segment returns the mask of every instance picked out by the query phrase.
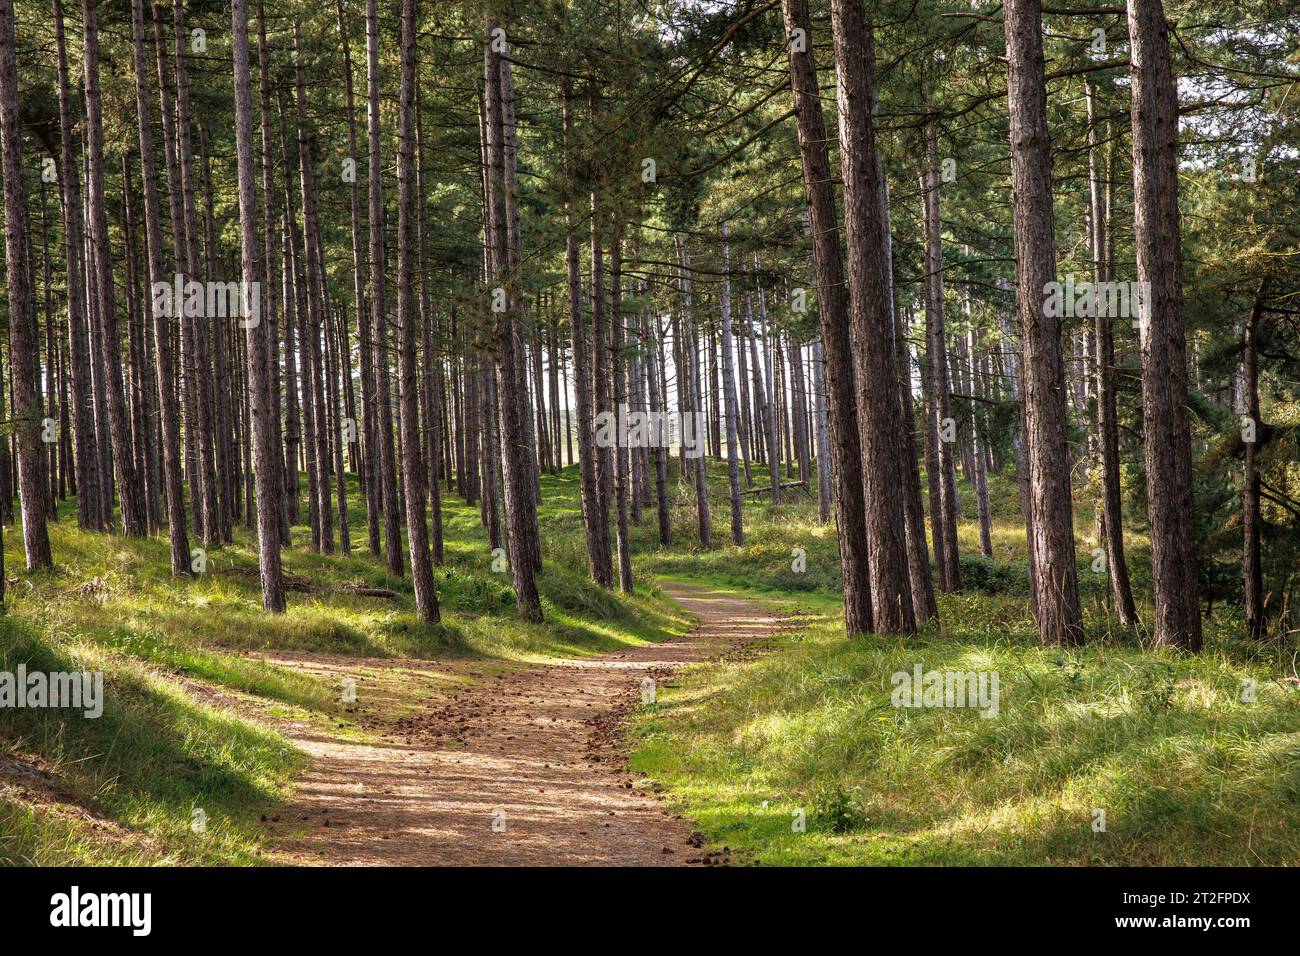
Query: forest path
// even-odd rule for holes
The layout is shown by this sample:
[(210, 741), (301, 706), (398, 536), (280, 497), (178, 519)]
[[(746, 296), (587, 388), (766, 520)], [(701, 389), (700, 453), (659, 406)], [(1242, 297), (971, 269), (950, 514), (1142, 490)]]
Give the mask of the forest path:
[(668, 812), (627, 770), (622, 746), (624, 717), (641, 702), (643, 678), (661, 682), (683, 666), (720, 656), (776, 631), (781, 618), (753, 602), (690, 585), (670, 583), (663, 590), (697, 617), (696, 627), (680, 638), (589, 659), (555, 662), (488, 675), (459, 693), (390, 726), (382, 743), (329, 738), (298, 724), (289, 735), (314, 758), (293, 802), (275, 818), (287, 839), (278, 855), (281, 862), (303, 865), (675, 865), (712, 862), (693, 843), (691, 827)]

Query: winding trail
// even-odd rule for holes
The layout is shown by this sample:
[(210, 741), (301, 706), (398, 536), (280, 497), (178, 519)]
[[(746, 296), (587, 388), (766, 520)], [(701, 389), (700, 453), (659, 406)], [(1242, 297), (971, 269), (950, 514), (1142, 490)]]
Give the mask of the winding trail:
[(281, 862), (305, 865), (680, 865), (709, 862), (687, 823), (668, 812), (626, 769), (622, 728), (627, 714), (640, 703), (644, 678), (661, 682), (682, 667), (719, 656), (778, 630), (781, 619), (753, 602), (685, 584), (664, 584), (665, 592), (698, 617), (697, 626), (680, 638), (585, 660), (560, 661), (487, 675), (455, 696), (394, 724), (387, 741), (359, 743), (300, 730), (290, 736), (314, 757), (312, 768), (302, 780), (294, 803), (283, 812)]

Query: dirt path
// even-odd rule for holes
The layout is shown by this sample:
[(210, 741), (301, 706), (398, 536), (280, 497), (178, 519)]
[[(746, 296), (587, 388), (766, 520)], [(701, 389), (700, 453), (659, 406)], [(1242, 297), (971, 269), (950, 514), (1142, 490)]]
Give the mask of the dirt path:
[(687, 585), (669, 584), (664, 590), (698, 617), (698, 626), (679, 639), (580, 661), (565, 661), (485, 676), (452, 699), (396, 724), (384, 743), (359, 743), (303, 733), (294, 739), (314, 757), (313, 767), (301, 784), (296, 803), (280, 816), (297, 833), (281, 855), (285, 862), (310, 865), (676, 865), (710, 862), (694, 847), (690, 827), (667, 812), (627, 771), (621, 748), (621, 727), (626, 714), (641, 701), (643, 678), (661, 681), (680, 667), (717, 656), (777, 630), (779, 618), (754, 603)]

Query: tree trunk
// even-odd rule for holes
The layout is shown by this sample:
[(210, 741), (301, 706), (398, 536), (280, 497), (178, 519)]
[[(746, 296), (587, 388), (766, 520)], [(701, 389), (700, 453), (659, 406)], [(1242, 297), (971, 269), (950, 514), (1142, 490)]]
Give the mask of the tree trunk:
[(592, 378), (589, 363), (590, 355), (582, 309), (578, 246), (573, 206), (575, 187), (575, 156), (577, 149), (574, 139), (570, 83), (564, 81), (562, 98), (565, 156), (565, 224), (567, 281), (571, 321), (574, 391), (576, 410), (581, 497), (590, 575), (595, 582), (606, 588), (613, 588), (612, 560), (609, 548), (607, 525), (600, 521), (600, 504), (597, 480), (592, 395)]
[(830, 519), (832, 504), (832, 479), (829, 454), (829, 424), (827, 414), (825, 375), (825, 361), (821, 340), (817, 339), (813, 345), (814, 386), (816, 410), (816, 433), (819, 522), (825, 525)]
[[(182, 468), (180, 426), (170, 317), (169, 310), (154, 308), (154, 348), (163, 451), (164, 482), (170, 527), (171, 569), (174, 575), (191, 573), (191, 559), (188, 543), (181, 472)], [(136, 66), (136, 101), (150, 279), (151, 286), (169, 283), (165, 268), (160, 204), (156, 189), (157, 177), (145, 66), (143, 0), (132, 0), (134, 59)]]
[(1260, 479), (1257, 468), (1258, 437), (1262, 427), (1259, 388), (1258, 361), (1259, 351), (1258, 334), (1265, 284), (1261, 283), (1244, 326), (1242, 373), (1242, 389), (1244, 425), (1252, 430), (1251, 440), (1244, 443), (1243, 497), (1242, 501), (1244, 606), (1250, 637), (1262, 640), (1267, 634), (1266, 626), (1261, 561)]
[(387, 570), (394, 575), (402, 575), (401, 534), (397, 497), (393, 434), (392, 399), (389, 377), (386, 303), (379, 88), (379, 48), (377, 0), (366, 0), (367, 40), (369, 167), (368, 172), (371, 288), (370, 292), (374, 387), (376, 408), (375, 425), (377, 432), (376, 452), (379, 458), (380, 503), (385, 523)]
[[(1102, 486), (1102, 524), (1112, 602), (1121, 626), (1128, 628), (1138, 625), (1138, 617), (1131, 588), (1124, 545), (1116, 398), (1114, 345), (1111, 323), (1113, 317), (1094, 309), (1095, 400)], [(1090, 86), (1085, 86), (1088, 121), (1089, 169), (1092, 222), (1091, 246), (1094, 284), (1110, 279), (1106, 247), (1109, 213), (1101, 194), (1102, 187), (1097, 158), (1097, 141), (1095, 123), (1095, 94)]]
[(502, 450), (503, 487), (510, 563), (518, 612), (528, 620), (541, 621), (542, 612), (535, 579), (537, 534), (533, 476), (528, 465), (529, 451), (525, 421), (518, 394), (518, 364), (522, 361), (516, 327), (523, 300), (520, 291), (514, 286), (509, 248), (511, 231), (507, 192), (517, 185), (507, 179), (503, 76), (504, 30), (495, 36), (496, 23), (489, 17), (485, 22), (486, 42), (484, 47), (486, 152), (489, 162), (487, 195), (490, 219), (488, 258), (492, 281), (505, 292), (505, 310), (496, 317), (492, 334)]
[(272, 450), (279, 463), (269, 481), (269, 488), (275, 502), (279, 525), (279, 536), (282, 546), (290, 543), (288, 506), (285, 492), (285, 473), (281, 456), (284, 436), (280, 416), (281, 397), (275, 274), (277, 251), (275, 240), (276, 222), (274, 211), (274, 179), (272, 157), (273, 143), (271, 129), (269, 58), (266, 36), (266, 20), (263, 0), (258, 0), (258, 37), (261, 154), (261, 191), (262, 195), (264, 276), (266, 294), (262, 298), (262, 309), (271, 340), (266, 350), (270, 367), (270, 411), (273, 431)]
[(303, 215), (303, 253), (307, 284), (306, 315), (302, 338), (304, 371), (310, 378), (310, 388), (313, 406), (311, 417), (315, 479), (315, 506), (319, 527), (319, 550), (326, 555), (334, 551), (334, 540), (329, 481), (332, 440), (322, 342), (326, 320), (324, 277), (320, 266), (319, 221), (311, 142), (306, 126), (306, 88), (304, 79), (300, 22), (294, 21), (294, 37), (299, 173)]
[(1190, 429), (1187, 410), (1188, 386), (1183, 308), (1179, 210), (1177, 200), (1178, 104), (1170, 60), (1168, 29), (1161, 0), (1131, 0), (1127, 8), (1132, 70), (1131, 122), (1133, 142), (1134, 236), (1141, 301), (1142, 388), (1153, 589), (1155, 643), (1200, 651), (1202, 639), (1197, 560), (1195, 552)]
[(74, 433), (74, 453), (73, 458), (77, 503), (78, 527), (87, 529), (98, 526), (98, 455), (92, 401), (91, 363), (87, 325), (83, 310), (85, 293), (82, 253), (83, 243), (80, 180), (75, 159), (62, 0), (54, 0), (55, 36), (58, 62), (59, 108), (61, 143), (60, 185), (63, 193), (64, 237), (68, 319), (68, 363), (70, 367), (72, 416)]
[(625, 594), (633, 593), (633, 578), (629, 534), (628, 479), (628, 461), (630, 450), (627, 446), (623, 425), (627, 401), (624, 373), (624, 326), (621, 289), (622, 275), (622, 227), (620, 223), (612, 242), (610, 257), (611, 279), (611, 372), (614, 392), (613, 400), (617, 437), (613, 446), (616, 520), (615, 527), (620, 589)]
[(1075, 644), (1084, 641), (1077, 583), (1069, 461), (1066, 439), (1067, 410), (1059, 318), (1048, 305), (1049, 286), (1056, 282), (1050, 147), (1047, 122), (1040, 0), (1007, 0), (1003, 22), (1007, 43), (1013, 195), (1013, 219), (1017, 258), (1018, 304), (1024, 370), (1022, 400), (1024, 408), (1026, 453), (1037, 573), (1031, 583), (1036, 593), (1040, 639), (1047, 644)]
[(744, 544), (742, 505), (738, 457), (738, 405), (733, 364), (734, 345), (730, 301), (729, 253), (728, 244), (728, 224), (724, 221), (722, 228), (723, 283), (721, 289), (721, 340), (723, 387), (726, 431), (728, 470), (731, 504), (731, 532), (733, 544), (739, 546)]
[(903, 507), (897, 495), (898, 464), (902, 450), (898, 405), (892, 384), (898, 380), (888, 279), (890, 266), (884, 243), (886, 228), (872, 115), (874, 103), (874, 51), (861, 0), (832, 0), (831, 8), (836, 63), (840, 153), (844, 184), (845, 228), (856, 406), (861, 442), (861, 468), (869, 569), (875, 628), (882, 633), (911, 633), (916, 627), (909, 584)]
[(275, 340), (273, 327), (252, 306), (252, 291), (261, 281), (258, 259), (256, 182), (253, 164), (252, 107), (246, 0), (232, 0), (232, 22), (236, 141), (244, 315), (240, 322), (245, 327), (248, 389), (258, 529), (258, 557), (264, 611), (281, 612), (285, 609), (285, 594), (281, 566), (280, 541), (279, 450), (275, 443), (274, 419), (278, 412), (271, 402), (270, 376)]
[[(984, 444), (978, 418), (974, 410), (976, 399), (976, 341), (973, 327), (968, 327), (965, 342), (965, 350), (970, 369), (969, 391), (971, 408), (970, 435), (971, 462), (977, 501), (981, 553), (986, 559), (993, 556), (991, 537), (991, 513), (987, 481)], [(967, 318), (969, 323), (971, 317), (967, 306)]]
[(430, 556), (424, 497), (424, 476), (420, 461), (419, 420), (419, 391), (416, 364), (416, 348), (418, 304), (415, 279), (417, 196), (415, 160), (415, 117), (416, 49), (415, 0), (402, 0), (398, 171), (399, 193), (398, 250), (399, 387), (401, 409), (403, 488), (412, 577), (418, 614), (423, 621), (439, 621), (439, 609)]
[(13, 396), (12, 414), (17, 441), (19, 485), (23, 522), (23, 539), (28, 571), (52, 566), (52, 556), (46, 523), (47, 473), (47, 452), (41, 437), (43, 412), (41, 402), (39, 359), (40, 345), (29, 245), (29, 226), (22, 153), (14, 12), (11, 0), (0, 0), (0, 130), (3, 135), (3, 155), (6, 257), (9, 300), (9, 333)]
[[(193, 374), (194, 420), (187, 422), (187, 430), (193, 430), (199, 473), (197, 492), (192, 486), (191, 494), (200, 496), (198, 514), (202, 516), (201, 532), (205, 545), (215, 546), (221, 539), (218, 493), (218, 477), (215, 448), (219, 440), (214, 388), (209, 357), (219, 348), (219, 342), (209, 343), (209, 331), (205, 320), (213, 317), (200, 316), (189, 323), (189, 368)], [(185, 25), (183, 0), (173, 0), (173, 34), (175, 69), (175, 149), (185, 234), (184, 251), (184, 270), (190, 279), (198, 280), (200, 274), (199, 243), (195, 197), (192, 140), (190, 130), (186, 46), (191, 39)], [(158, 38), (160, 63), (163, 57), (161, 4), (155, 3), (154, 12)], [(160, 65), (160, 83), (164, 76)]]
[[(668, 488), (668, 452), (665, 441), (656, 440), (651, 443), (654, 462), (659, 539), (661, 546), (668, 547), (671, 543), (671, 514), (669, 509)], [(652, 341), (646, 352), (650, 412), (667, 418), (667, 407), (665, 396), (661, 393), (658, 360), (659, 352)], [(658, 321), (652, 318), (651, 322), (654, 332), (658, 332)]]
[(344, 63), (346, 103), (348, 122), (348, 158), (352, 163), (350, 190), (351, 239), (353, 262), (353, 297), (360, 344), (362, 408), (362, 422), (356, 424), (356, 438), (364, 452), (364, 458), (358, 471), (365, 499), (367, 520), (367, 538), (371, 555), (379, 556), (381, 550), (379, 526), (380, 515), (378, 477), (373, 467), (376, 463), (375, 450), (373, 370), (368, 325), (369, 318), (365, 298), (365, 267), (360, 206), (360, 188), (357, 173), (358, 159), (353, 68), (346, 19), (342, 0), (337, 0), (337, 11)]
[[(694, 482), (699, 540), (704, 547), (711, 547), (711, 517), (708, 498), (706, 465), (704, 454), (708, 436), (705, 429), (700, 427), (703, 409), (698, 341), (692, 315), (692, 287), (690, 258), (684, 237), (676, 236), (676, 242), (681, 271), (682, 315), (686, 338), (687, 390), (694, 441), (693, 448), (689, 449), (688, 464)], [(687, 444), (683, 437), (683, 452), (687, 452)]]
[[(836, 511), (847, 635), (868, 632), (874, 627), (862, 475), (862, 459), (856, 409), (847, 290), (839, 246), (839, 233), (827, 153), (827, 136), (822, 115), (806, 0), (782, 0), (806, 201), (813, 238), (813, 262), (817, 280), (818, 315), (827, 358), (826, 372), (833, 465), (838, 490)], [(802, 43), (793, 42), (799, 35), (805, 39)]]
[(927, 159), (922, 185), (925, 206), (927, 283), (926, 288), (926, 361), (929, 407), (929, 436), (927, 447), (927, 470), (930, 487), (931, 525), (940, 589), (948, 594), (961, 589), (960, 568), (957, 540), (957, 501), (954, 474), (952, 441), (945, 440), (950, 417), (946, 338), (944, 326), (940, 198), (936, 122), (931, 112), (926, 123)]
[[(143, 536), (147, 531), (142, 487), (136, 476), (128, 408), (122, 378), (120, 341), (106, 208), (103, 123), (99, 79), (99, 49), (94, 0), (83, 0), (83, 27), (85, 43), (84, 72), (87, 117), (85, 145), (88, 166), (87, 199), (91, 228), (90, 242), (100, 280), (97, 291), (99, 369), (105, 383), (113, 460), (120, 498), (123, 532), (129, 536)], [(18, 367), (15, 363), (15, 386), (18, 382)]]

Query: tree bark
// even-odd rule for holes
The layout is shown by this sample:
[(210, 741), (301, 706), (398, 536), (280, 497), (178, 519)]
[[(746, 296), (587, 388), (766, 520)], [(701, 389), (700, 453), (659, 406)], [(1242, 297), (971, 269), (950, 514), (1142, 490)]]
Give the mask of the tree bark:
[(346, 105), (348, 121), (348, 157), (353, 163), (349, 197), (352, 229), (351, 239), (353, 260), (353, 296), (360, 343), (360, 368), (362, 403), (362, 421), (357, 424), (357, 439), (364, 453), (359, 473), (366, 504), (368, 546), (372, 555), (378, 556), (381, 551), (379, 524), (380, 518), (379, 492), (375, 450), (373, 370), (370, 346), (369, 318), (365, 298), (365, 261), (363, 247), (359, 178), (357, 174), (358, 159), (353, 66), (343, 0), (337, 0), (337, 11), (344, 63)]
[(241, 322), (245, 329), (248, 391), (257, 511), (259, 570), (265, 611), (282, 612), (285, 608), (285, 593), (281, 567), (280, 540), (279, 451), (275, 442), (274, 419), (278, 412), (271, 402), (270, 376), (275, 342), (273, 326), (252, 309), (252, 289), (261, 282), (258, 258), (256, 179), (253, 164), (252, 105), (246, 0), (232, 0), (232, 23), (236, 146), (244, 313)]
[[(668, 488), (668, 451), (663, 441), (655, 441), (652, 448), (655, 470), (655, 480), (659, 541), (662, 546), (667, 547), (671, 544), (671, 514), (669, 509)], [(646, 352), (650, 412), (656, 414), (663, 415), (666, 422), (667, 410), (665, 398), (661, 392), (658, 364), (659, 352), (652, 341)], [(656, 319), (650, 318), (651, 325), (657, 333), (659, 324)]]
[[(873, 612), (862, 475), (862, 455), (857, 420), (847, 291), (839, 246), (839, 233), (826, 146), (827, 138), (821, 107), (806, 0), (782, 0), (805, 194), (813, 240), (813, 260), (818, 289), (818, 314), (827, 361), (826, 372), (833, 464), (838, 492), (836, 511), (847, 635), (873, 630)], [(803, 44), (794, 43), (795, 31), (802, 31)]]
[[(170, 528), (171, 570), (174, 575), (191, 574), (191, 559), (189, 551), (183, 495), (180, 425), (170, 316), (167, 310), (154, 308), (154, 348), (163, 451), (164, 483)], [(152, 285), (169, 283), (165, 268), (160, 204), (156, 189), (157, 174), (149, 106), (144, 39), (143, 0), (132, 0), (132, 26), (134, 50), (136, 101), (150, 279)]]
[(1050, 146), (1046, 113), (1046, 92), (1040, 0), (1008, 0), (1004, 8), (1004, 28), (1007, 42), (1013, 196), (1013, 220), (1017, 259), (1018, 303), (1023, 359), (1025, 441), (1037, 572), (1033, 580), (1040, 637), (1045, 644), (1077, 644), (1084, 640), (1078, 592), (1066, 432), (1067, 414), (1059, 319), (1048, 306), (1049, 286), (1056, 281)]
[[(702, 419), (703, 406), (698, 341), (692, 314), (692, 287), (690, 258), (685, 239), (679, 235), (675, 237), (680, 265), (680, 286), (682, 298), (682, 316), (686, 339), (687, 387), (694, 443), (687, 460), (692, 475), (695, 491), (698, 535), (702, 546), (712, 547), (711, 518), (708, 498), (706, 465), (704, 452), (707, 442), (707, 433), (697, 425)], [(685, 439), (682, 451), (687, 452)]]
[(611, 367), (614, 413), (617, 424), (617, 437), (612, 450), (614, 458), (615, 527), (620, 589), (625, 594), (634, 593), (629, 531), (629, 514), (628, 491), (630, 453), (623, 430), (627, 400), (624, 372), (624, 320), (622, 314), (622, 228), (620, 223), (611, 244), (610, 260), (611, 276), (610, 316), (611, 332)]
[(613, 588), (612, 559), (609, 547), (607, 525), (600, 520), (600, 502), (597, 481), (590, 358), (582, 305), (578, 245), (573, 206), (576, 189), (574, 159), (577, 149), (574, 139), (570, 83), (564, 81), (562, 98), (566, 177), (565, 186), (565, 224), (567, 283), (570, 307), (574, 389), (576, 412), (581, 497), (590, 576), (602, 587)]
[[(1095, 310), (1094, 317), (1095, 400), (1102, 486), (1102, 524), (1112, 602), (1121, 626), (1128, 628), (1138, 625), (1138, 618), (1130, 583), (1124, 546), (1113, 335), (1111, 325), (1112, 317)], [(1085, 89), (1088, 121), (1089, 170), (1092, 223), (1091, 245), (1094, 285), (1110, 279), (1105, 238), (1108, 232), (1108, 208), (1102, 197), (1102, 187), (1097, 158), (1097, 139), (1095, 123), (1095, 93), (1089, 84)]]
[(417, 290), (415, 281), (417, 190), (415, 162), (416, 0), (402, 0), (398, 171), (399, 193), (398, 250), (399, 390), (401, 405), (403, 487), (411, 569), (417, 610), (421, 619), (430, 622), (439, 621), (439, 609), (430, 556), (424, 497), (424, 475), (420, 460), (419, 421), (419, 390), (416, 363)]
[(98, 455), (92, 401), (91, 362), (86, 318), (83, 310), (85, 298), (83, 263), (82, 210), (80, 180), (74, 154), (71, 99), (70, 95), (62, 0), (54, 0), (55, 36), (58, 62), (59, 108), (61, 152), (60, 184), (63, 194), (64, 238), (68, 319), (68, 363), (70, 367), (72, 415), (74, 434), (73, 462), (77, 500), (78, 527), (87, 529), (98, 526)]
[(832, 0), (831, 8), (836, 64), (841, 170), (844, 183), (845, 226), (856, 407), (861, 444), (860, 450), (868, 559), (875, 629), (883, 633), (911, 633), (916, 627), (909, 585), (903, 508), (897, 494), (898, 465), (902, 452), (898, 405), (892, 385), (898, 380), (888, 282), (890, 266), (883, 239), (887, 231), (872, 115), (874, 103), (874, 51), (861, 0)]
[(721, 289), (721, 340), (724, 410), (726, 425), (727, 457), (731, 504), (731, 532), (733, 544), (739, 546), (744, 544), (742, 502), (740, 484), (738, 456), (739, 447), (738, 404), (733, 364), (734, 344), (731, 312), (728, 235), (728, 224), (724, 222), (722, 228), (723, 283)]
[(376, 452), (379, 458), (380, 505), (384, 516), (387, 565), (389, 573), (400, 576), (403, 572), (400, 522), (397, 497), (393, 434), (392, 399), (388, 369), (388, 344), (386, 304), (379, 89), (379, 45), (377, 7), (376, 0), (367, 0), (366, 10), (367, 28), (368, 117), (369, 155), (368, 181), (371, 279), (370, 292), (374, 387), (376, 407), (375, 427), (377, 432)]
[(94, 0), (83, 0), (84, 72), (87, 117), (85, 145), (88, 166), (87, 199), (91, 228), (90, 242), (100, 280), (97, 291), (99, 370), (105, 381), (113, 461), (121, 504), (122, 529), (127, 536), (143, 536), (147, 531), (142, 487), (136, 476), (129, 417), (122, 377), (120, 341), (106, 208), (102, 110), (99, 79), (99, 43)]
[(533, 479), (528, 463), (529, 450), (526, 431), (526, 418), (518, 398), (518, 364), (522, 361), (516, 327), (523, 301), (511, 271), (509, 211), (506, 194), (515, 185), (507, 180), (503, 70), (505, 31), (493, 36), (498, 27), (490, 17), (485, 22), (486, 43), (484, 48), (486, 152), (489, 160), (487, 197), (491, 222), (489, 257), (491, 281), (505, 292), (505, 310), (495, 317), (492, 333), (494, 361), (499, 411), (506, 527), (517, 611), (528, 620), (541, 621), (542, 612), (535, 579), (537, 534)]
[(12, 414), (17, 438), (19, 487), (23, 522), (23, 540), (28, 571), (52, 566), (52, 556), (46, 521), (46, 499), (48, 495), (47, 452), (41, 437), (43, 412), (41, 400), (39, 360), (40, 345), (29, 243), (29, 226), (22, 153), (14, 11), (11, 0), (0, 0), (0, 131), (3, 137), (3, 167), (11, 377), (13, 392)]
[(1178, 102), (1170, 60), (1168, 29), (1161, 0), (1130, 0), (1128, 11), (1132, 84), (1131, 116), (1134, 188), (1134, 237), (1141, 302), (1142, 388), (1153, 589), (1155, 643), (1200, 651), (1202, 641), (1197, 560), (1195, 552), (1190, 429), (1187, 408), (1188, 383), (1183, 308), (1179, 210), (1177, 199)]
[(1244, 462), (1242, 499), (1244, 607), (1250, 636), (1255, 640), (1263, 639), (1267, 634), (1261, 562), (1260, 480), (1257, 463), (1258, 438), (1262, 429), (1258, 374), (1259, 343), (1258, 336), (1265, 284), (1261, 282), (1243, 329), (1242, 389), (1244, 424), (1253, 429), (1252, 440), (1244, 443)]
[(925, 209), (927, 278), (925, 310), (926, 328), (926, 361), (929, 407), (929, 436), (927, 450), (927, 470), (930, 487), (931, 525), (940, 589), (948, 594), (961, 589), (960, 567), (957, 540), (957, 500), (955, 484), (952, 442), (943, 439), (945, 424), (950, 418), (946, 336), (944, 327), (941, 222), (936, 122), (931, 111), (926, 122), (927, 160), (922, 182)]

